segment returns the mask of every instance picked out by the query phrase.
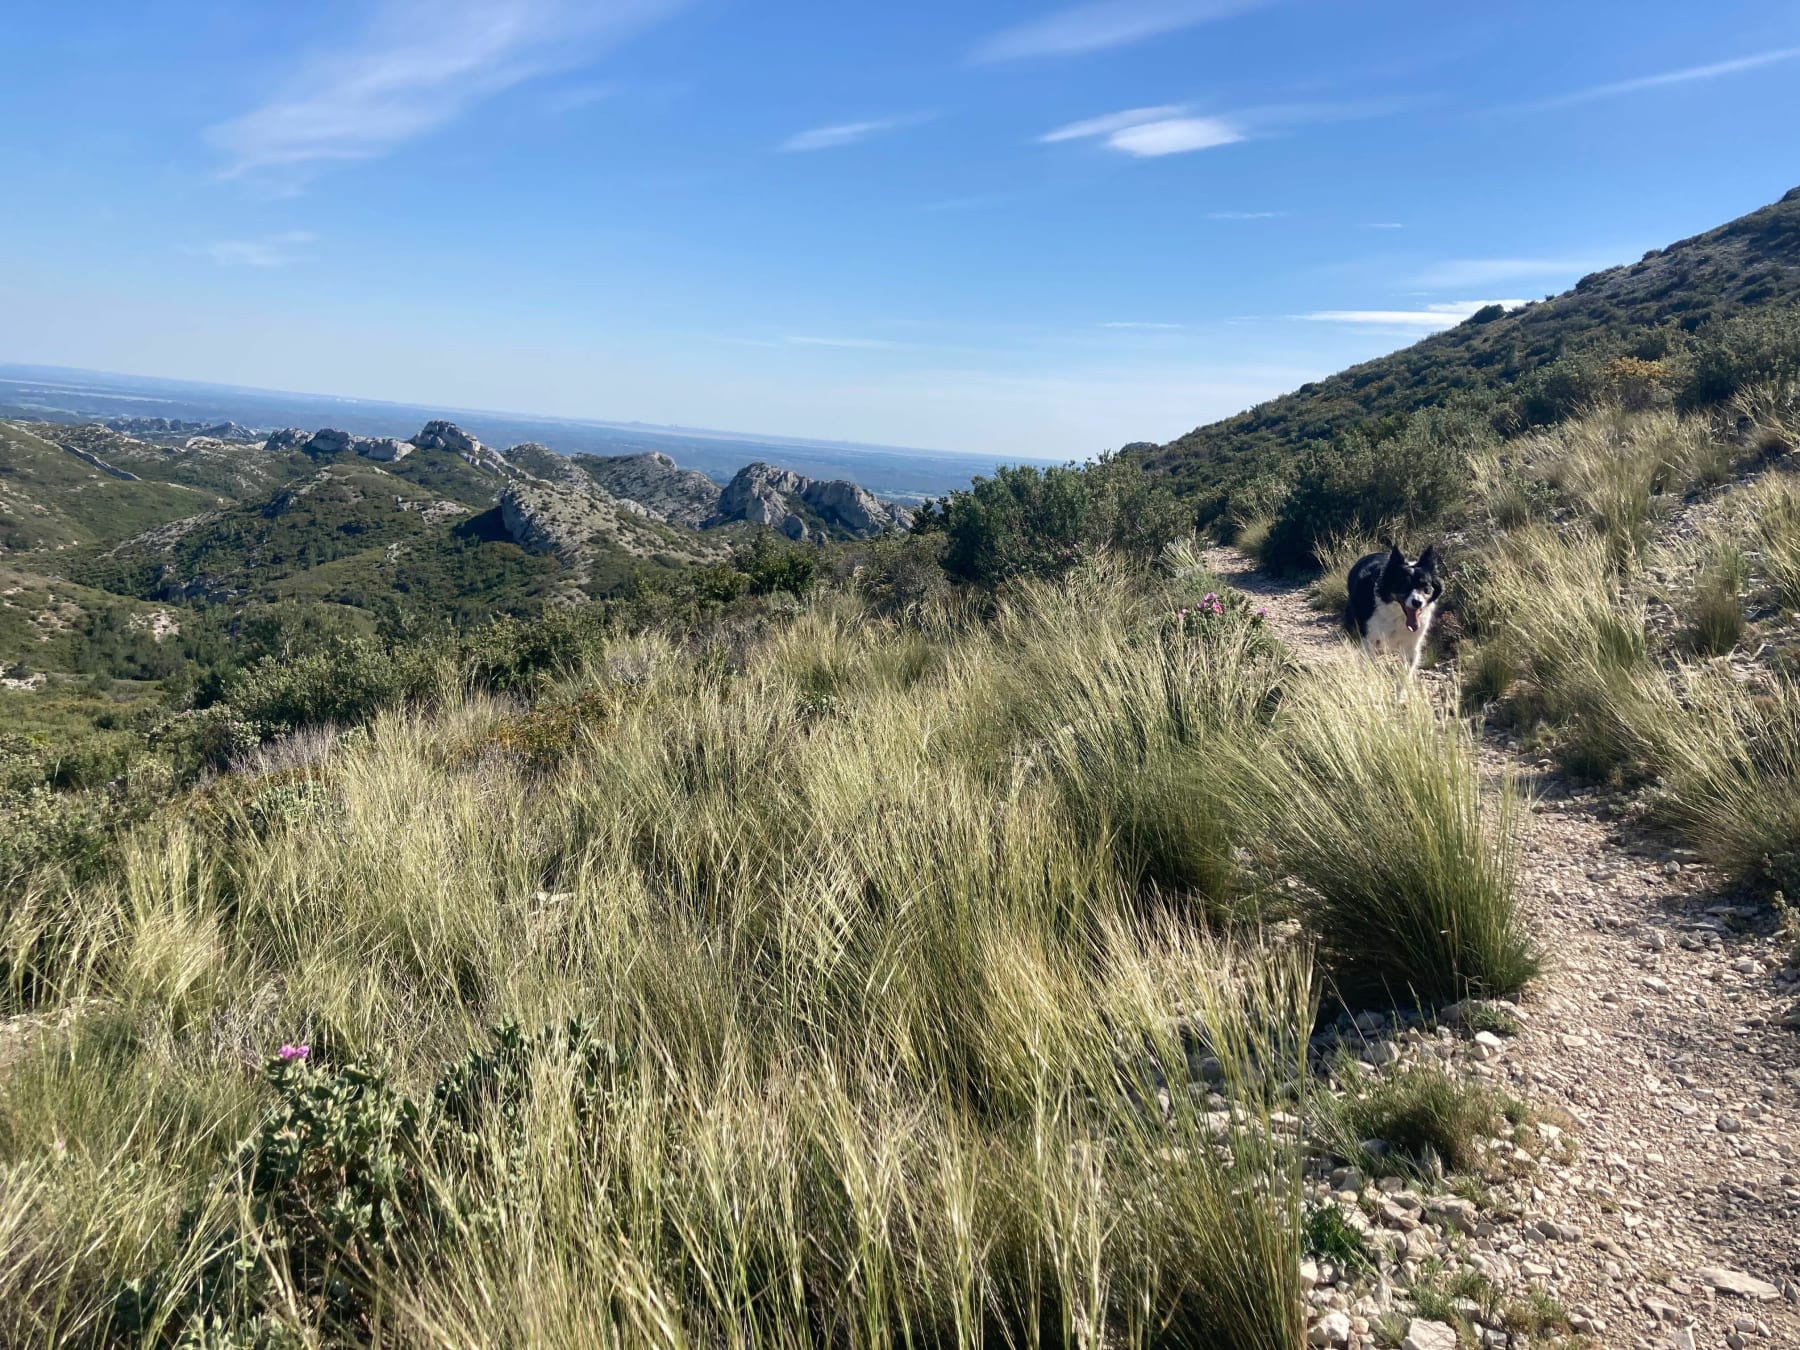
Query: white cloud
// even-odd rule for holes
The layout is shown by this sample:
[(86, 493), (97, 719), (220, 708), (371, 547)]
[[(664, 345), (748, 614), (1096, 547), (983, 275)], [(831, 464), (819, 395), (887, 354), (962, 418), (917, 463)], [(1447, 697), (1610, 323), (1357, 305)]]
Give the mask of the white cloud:
[(317, 240), (313, 232), (296, 230), (245, 240), (221, 240), (187, 250), (192, 255), (206, 257), (223, 267), (244, 266), (263, 268), (281, 267), (302, 260), (305, 255), (296, 251)]
[(804, 152), (836, 148), (853, 144), (883, 132), (914, 124), (924, 119), (922, 115), (915, 114), (907, 116), (852, 122), (811, 129), (797, 133), (782, 143), (779, 148), (785, 152)]
[(1186, 110), (1182, 105), (1161, 105), (1127, 110), (1080, 121), (1058, 128), (1039, 137), (1040, 143), (1056, 143), (1105, 135), (1146, 123), (1182, 115)]
[(601, 8), (570, 0), (380, 0), (369, 23), (346, 46), (314, 52), (300, 60), (293, 76), (263, 105), (210, 129), (208, 139), (228, 157), (227, 176), (270, 170), (296, 171), (318, 163), (372, 158), (451, 122), (480, 101), (539, 75), (575, 67), (673, 9), (676, 0), (615, 0)]
[(1077, 54), (1129, 44), (1178, 29), (1223, 19), (1263, 6), (1270, 0), (1101, 0), (1070, 8), (996, 34), (978, 47), (972, 57), (979, 62), (996, 62)]
[(1243, 133), (1226, 121), (1216, 118), (1179, 118), (1149, 123), (1120, 130), (1107, 137), (1109, 147), (1136, 157), (1156, 157), (1222, 146), (1244, 140)]
[(1380, 230), (1399, 230), (1404, 228), (1403, 223), (1393, 222), (1366, 222), (1362, 228)]
[(1208, 219), (1223, 221), (1245, 221), (1283, 218), (1290, 214), (1285, 211), (1269, 210), (1267, 211), (1214, 211), (1207, 214)]
[(1575, 259), (1529, 258), (1492, 258), (1452, 260), (1429, 266), (1414, 279), (1414, 284), (1426, 289), (1453, 290), (1495, 284), (1499, 282), (1543, 278), (1577, 277), (1606, 264)]
[(1185, 109), (1176, 104), (1121, 111), (1066, 125), (1039, 137), (1041, 143), (1057, 143), (1080, 139), (1103, 138), (1108, 148), (1136, 157), (1155, 157), (1216, 147), (1244, 140), (1244, 132), (1225, 118), (1181, 116)]
[(1524, 105), (1531, 109), (1549, 109), (1625, 95), (1646, 90), (1718, 78), (1800, 58), (1800, 47), (1789, 47), (1757, 53), (1743, 57), (1589, 87)]
[(1321, 310), (1294, 316), (1303, 320), (1346, 324), (1428, 329), (1435, 330), (1452, 327), (1485, 306), (1498, 303), (1510, 309), (1525, 303), (1518, 299), (1478, 300), (1433, 304), (1419, 310)]

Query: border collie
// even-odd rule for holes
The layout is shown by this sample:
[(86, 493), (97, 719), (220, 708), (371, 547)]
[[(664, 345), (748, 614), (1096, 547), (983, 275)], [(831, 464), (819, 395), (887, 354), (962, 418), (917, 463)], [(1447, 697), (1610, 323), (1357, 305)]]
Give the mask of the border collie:
[(1364, 556), (1353, 565), (1348, 575), (1348, 601), (1343, 618), (1346, 629), (1361, 639), (1365, 654), (1372, 658), (1395, 655), (1404, 662), (1403, 684), (1415, 675), (1430, 624), (1443, 588), (1436, 575), (1436, 549), (1428, 546), (1416, 561), (1409, 563), (1398, 547)]

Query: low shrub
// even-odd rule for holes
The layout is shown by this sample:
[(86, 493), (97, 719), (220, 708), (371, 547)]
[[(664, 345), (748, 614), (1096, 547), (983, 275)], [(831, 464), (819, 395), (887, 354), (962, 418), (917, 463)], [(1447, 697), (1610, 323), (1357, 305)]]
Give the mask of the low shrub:
[(1695, 353), (1688, 376), (1679, 394), (1683, 407), (1700, 408), (1726, 403), (1741, 391), (1761, 385), (1800, 377), (1800, 321), (1793, 307), (1763, 306), (1741, 312), (1707, 330)]
[(1291, 489), (1274, 518), (1261, 556), (1269, 566), (1292, 573), (1312, 569), (1320, 546), (1350, 537), (1414, 537), (1441, 526), (1467, 498), (1467, 459), (1486, 439), (1474, 418), (1442, 410), (1416, 413), (1399, 435), (1372, 441), (1354, 433), (1328, 446), (1315, 446), (1300, 459)]
[(1057, 577), (1105, 548), (1142, 561), (1154, 557), (1164, 545), (1192, 526), (1187, 510), (1173, 498), (1166, 483), (1145, 473), (1132, 461), (1104, 457), (1087, 467), (1003, 466), (990, 478), (977, 477), (968, 490), (952, 492), (944, 501), (942, 528), (948, 540), (943, 564), (952, 577), (988, 585), (1014, 579)]
[(734, 554), (733, 566), (748, 577), (750, 592), (759, 595), (783, 593), (802, 598), (811, 591), (817, 577), (819, 562), (818, 550), (813, 546), (783, 538), (771, 530), (764, 529), (758, 531), (749, 544)]
[(227, 702), (239, 717), (256, 727), (264, 738), (322, 724), (354, 725), (367, 721), (378, 712), (434, 691), (440, 682), (437, 654), (430, 646), (389, 648), (370, 638), (354, 637), (335, 641), (323, 649), (286, 660), (268, 656), (240, 676), (228, 691)]

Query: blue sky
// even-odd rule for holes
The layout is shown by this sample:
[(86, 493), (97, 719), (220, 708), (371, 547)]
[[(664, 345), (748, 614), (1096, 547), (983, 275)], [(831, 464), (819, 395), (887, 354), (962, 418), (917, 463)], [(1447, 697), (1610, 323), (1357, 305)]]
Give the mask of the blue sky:
[(1532, 298), (1772, 200), (1800, 180), (1800, 4), (1677, 1), (1448, 4), (1432, 0), (1095, 0), (1091, 4), (508, 0), (89, 0), (11, 6), (0, 51), (0, 358), (334, 394), (1028, 455), (1081, 457), (1135, 439), (1162, 439), (1434, 330), (1485, 300)]

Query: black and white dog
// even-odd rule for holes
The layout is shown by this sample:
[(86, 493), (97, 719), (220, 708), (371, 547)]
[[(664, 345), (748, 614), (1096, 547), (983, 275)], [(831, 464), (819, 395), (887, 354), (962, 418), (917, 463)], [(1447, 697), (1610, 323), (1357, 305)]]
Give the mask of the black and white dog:
[(1360, 638), (1368, 657), (1397, 656), (1404, 662), (1403, 683), (1415, 675), (1432, 618), (1443, 588), (1436, 575), (1435, 547), (1429, 547), (1411, 564), (1397, 547), (1364, 556), (1353, 565), (1348, 576), (1348, 601), (1344, 615), (1345, 628)]

